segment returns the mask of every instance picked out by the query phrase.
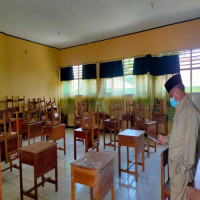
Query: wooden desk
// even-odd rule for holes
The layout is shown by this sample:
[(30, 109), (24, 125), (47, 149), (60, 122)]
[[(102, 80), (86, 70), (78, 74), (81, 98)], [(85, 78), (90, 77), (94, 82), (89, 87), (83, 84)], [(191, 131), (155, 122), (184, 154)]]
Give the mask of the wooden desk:
[(200, 159), (198, 164), (196, 173), (195, 178), (193, 183), (189, 183), (186, 187), (186, 199), (189, 200), (200, 200)]
[(46, 136), (46, 141), (52, 139), (53, 142), (56, 142), (58, 140), (63, 139), (63, 148), (61, 147), (57, 147), (58, 150), (62, 150), (64, 151), (64, 155), (66, 155), (66, 150), (65, 133), (65, 124), (57, 124), (59, 125), (49, 126), (45, 126), (41, 127), (43, 128), (43, 142), (44, 140), (44, 136)]
[(151, 121), (147, 122), (135, 122), (135, 129), (138, 130), (144, 130), (146, 132), (147, 136), (147, 145), (146, 143), (147, 149), (145, 149), (145, 153), (146, 151), (149, 158), (149, 148), (152, 147), (155, 149), (155, 153), (156, 152), (156, 148), (157, 144), (155, 142), (154, 145), (151, 145), (150, 143), (149, 136), (151, 135), (155, 137), (157, 137), (157, 129), (156, 125), (157, 121)]
[(166, 136), (168, 133), (168, 125), (167, 121), (168, 117), (166, 114), (161, 114), (163, 115), (152, 115), (152, 119), (153, 121), (157, 121), (159, 123), (163, 123), (164, 125), (164, 135)]
[(41, 121), (37, 121), (39, 122), (27, 123), (23, 123), (21, 126), (22, 136), (23, 134), (28, 136), (28, 143), (30, 146), (30, 141), (32, 138), (34, 143), (35, 141), (35, 137), (41, 136), (41, 141), (42, 139), (42, 124), (43, 122)]
[[(117, 138), (116, 140), (117, 133), (121, 128), (121, 120), (118, 119), (120, 118), (111, 118), (104, 120), (103, 129), (104, 144), (104, 148), (105, 150), (105, 146), (113, 146), (114, 148), (115, 151), (116, 149), (116, 142), (118, 142)], [(108, 143), (105, 142), (105, 130), (109, 130), (110, 132), (110, 142)], [(114, 140), (112, 139), (112, 135), (111, 131), (114, 130)]]
[(132, 123), (131, 124), (131, 128), (135, 127), (134, 126), (134, 114), (132, 113), (126, 113), (128, 114), (124, 114), (122, 117), (122, 120), (125, 121), (127, 121), (127, 130), (128, 128), (128, 122)]
[[(58, 184), (57, 163), (57, 148), (56, 143), (44, 142), (37, 142), (19, 149), (19, 158), (20, 178), (20, 192), (21, 200), (23, 200), (23, 195), (25, 195), (29, 197), (37, 200), (38, 198), (38, 193), (37, 189), (40, 185), (44, 185), (45, 182), (49, 182), (55, 184), (55, 189), (57, 192), (58, 188)], [(26, 191), (23, 190), (23, 186), (22, 167), (22, 163), (25, 164), (30, 165), (34, 167), (34, 187), (31, 188)], [(53, 180), (49, 177), (45, 179), (44, 174), (52, 170), (53, 169), (55, 169), (55, 180)], [(38, 177), (42, 177), (42, 182), (38, 183), (37, 182), (37, 178), (40, 178)], [(33, 194), (31, 193), (34, 189), (35, 193)]]
[(71, 163), (71, 200), (75, 200), (75, 183), (78, 183), (86, 185), (90, 187), (90, 199), (93, 199), (93, 187), (95, 190), (95, 200), (99, 200), (104, 199), (104, 198), (111, 188), (111, 199), (114, 200), (114, 158), (111, 154), (99, 152), (90, 151), (80, 158), (75, 161)]
[[(77, 139), (80, 139), (84, 141), (85, 139), (85, 153), (89, 151), (87, 150), (91, 147), (92, 147), (91, 141), (90, 139), (91, 131), (89, 130), (83, 130), (82, 128), (78, 128), (74, 130), (74, 159), (75, 161), (77, 157), (76, 144)], [(97, 130), (98, 129), (94, 130), (94, 134), (97, 134)], [(97, 147), (97, 153), (99, 150), (97, 145)]]
[[(138, 169), (137, 165), (142, 165), (143, 173), (145, 168), (144, 163), (144, 135), (145, 131), (136, 130), (126, 129), (118, 134), (118, 157), (119, 161), (118, 163), (119, 173), (119, 177), (121, 177), (121, 172), (124, 172), (135, 175), (136, 179), (137, 182), (138, 180)], [(127, 169), (121, 169), (121, 146), (126, 146), (127, 148)], [(129, 158), (129, 147), (133, 147), (135, 150), (135, 162), (130, 161)], [(138, 155), (142, 152), (142, 162), (138, 162), (137, 159)], [(135, 171), (130, 171), (130, 169), (134, 163), (135, 165)], [(129, 164), (129, 163), (131, 163), (130, 167)]]

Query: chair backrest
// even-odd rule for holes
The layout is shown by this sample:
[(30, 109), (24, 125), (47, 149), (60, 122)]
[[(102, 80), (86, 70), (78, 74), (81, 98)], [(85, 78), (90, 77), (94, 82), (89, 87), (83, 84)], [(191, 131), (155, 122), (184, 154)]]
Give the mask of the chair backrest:
[(78, 101), (78, 115), (80, 115), (80, 116), (84, 113), (88, 112), (88, 107), (86, 102), (82, 101)]
[[(96, 147), (95, 146), (95, 139), (94, 131), (95, 129), (99, 129), (99, 123), (96, 122), (99, 122), (99, 111), (97, 107), (97, 111), (95, 114), (92, 109), (90, 112), (83, 113), (81, 117), (81, 126), (83, 130), (87, 130), (91, 131), (91, 136), (92, 148)], [(99, 140), (99, 133), (97, 133), (97, 137), (96, 140), (100, 141)]]
[(135, 112), (135, 121), (138, 122), (146, 122), (150, 120), (150, 103), (147, 104), (147, 107), (145, 107), (145, 104), (141, 102), (139, 104), (135, 103), (135, 110), (134, 108)]
[(53, 98), (49, 98), (49, 102), (46, 102), (46, 105), (47, 109), (51, 109), (52, 106), (56, 106), (55, 107), (57, 106), (55, 97)]
[(166, 168), (165, 167), (167, 166), (167, 174), (168, 172), (167, 176), (169, 180), (169, 174), (168, 159), (168, 154), (169, 148), (167, 147), (166, 149), (162, 151), (161, 156), (161, 195), (162, 199), (165, 199), (165, 184), (167, 180), (165, 179), (166, 175), (165, 170)]
[(54, 106), (52, 105), (50, 110), (45, 107), (45, 125), (47, 126), (51, 126), (61, 124), (61, 113), (60, 109), (56, 106)]
[[(11, 115), (10, 111), (8, 114), (8, 118), (7, 119), (5, 114), (3, 114), (3, 118), (0, 122), (3, 126), (3, 133), (0, 134), (0, 138), (4, 141), (4, 146), (5, 160), (6, 163), (11, 162), (16, 159), (18, 158), (18, 150), (21, 146), (21, 140), (19, 134), (19, 125), (18, 112), (15, 113), (16, 118), (12, 118)], [(7, 128), (7, 124), (8, 122), (8, 126)]]
[(151, 112), (155, 115), (162, 115), (163, 113), (163, 100), (159, 99), (161, 100), (155, 99), (154, 100), (153, 111)]
[(103, 109), (102, 102), (100, 102), (96, 104), (96, 112), (98, 108), (99, 112), (103, 112)]
[(34, 97), (32, 101), (29, 99), (28, 98), (28, 102), (27, 106), (28, 108), (27, 111), (24, 105), (23, 107), (23, 123), (31, 123), (36, 122), (40, 120), (39, 100), (37, 101)]
[(123, 112), (123, 108), (122, 104), (116, 104), (112, 105), (109, 105), (109, 114), (112, 119), (112, 117), (117, 118), (122, 118)]
[(133, 100), (132, 102), (132, 104), (130, 100), (126, 100), (126, 107), (125, 114), (131, 113), (134, 114), (135, 105)]
[(14, 99), (14, 96), (13, 96), (10, 98), (9, 99), (7, 95), (6, 98), (6, 108), (7, 112), (11, 112), (11, 116), (13, 117), (15, 112), (19, 112), (20, 110), (20, 102), (22, 102), (22, 106), (21, 107), (25, 105), (25, 97), (21, 98), (20, 99), (18, 95), (18, 97)]

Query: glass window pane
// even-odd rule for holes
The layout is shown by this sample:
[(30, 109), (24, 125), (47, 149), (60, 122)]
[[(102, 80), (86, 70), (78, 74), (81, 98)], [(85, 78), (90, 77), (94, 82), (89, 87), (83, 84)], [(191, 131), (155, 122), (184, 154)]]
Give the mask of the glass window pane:
[(182, 77), (183, 84), (185, 85), (185, 89), (186, 93), (190, 93), (190, 70), (184, 70), (180, 72)]
[(129, 75), (124, 77), (125, 81), (125, 94), (135, 94), (136, 92), (136, 79), (132, 76), (134, 75)]
[(192, 70), (192, 91), (193, 93), (200, 92), (200, 69), (195, 69), (197, 70)]

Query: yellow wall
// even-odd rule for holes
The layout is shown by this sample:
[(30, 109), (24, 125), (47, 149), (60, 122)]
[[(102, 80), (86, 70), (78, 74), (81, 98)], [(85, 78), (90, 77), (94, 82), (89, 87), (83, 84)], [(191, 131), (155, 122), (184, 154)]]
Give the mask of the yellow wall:
[(6, 83), (5, 70), (6, 70), (5, 65), (5, 51), (4, 38), (4, 34), (1, 34), (0, 32), (0, 94), (1, 94), (5, 93), (3, 92), (6, 91), (7, 87)]
[(13, 96), (18, 96), (16, 95), (24, 96), (28, 98), (39, 97), (56, 97), (58, 100), (59, 88), (59, 67), (58, 52), (59, 50), (41, 45), (30, 42), (12, 37), (0, 33), (0, 78), (1, 82), (0, 91), (0, 96), (2, 100), (6, 95)]
[(161, 52), (165, 52), (177, 50), (182, 50), (190, 48), (200, 47), (200, 19), (195, 20), (174, 25), (164, 27), (139, 33), (98, 42), (80, 46), (70, 48), (59, 51), (60, 55), (60, 66), (74, 65), (79, 64), (94, 62), (116, 59), (133, 57), (141, 55), (150, 54), (156, 55)]

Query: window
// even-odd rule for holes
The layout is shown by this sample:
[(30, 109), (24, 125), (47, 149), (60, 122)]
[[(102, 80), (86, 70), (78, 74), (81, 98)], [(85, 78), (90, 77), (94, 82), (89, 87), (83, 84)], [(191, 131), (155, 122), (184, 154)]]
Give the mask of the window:
[(189, 50), (181, 51), (179, 56), (180, 62), (180, 71), (184, 85), (185, 85), (185, 89), (187, 93), (199, 93), (200, 91), (200, 49), (193, 49)]
[(76, 65), (78, 66), (73, 66), (74, 81), (74, 94), (76, 95), (80, 95), (81, 82), (82, 78), (82, 65)]
[(128, 59), (124, 59), (123, 61), (124, 77), (124, 93), (127, 94), (135, 94), (136, 92), (136, 80), (134, 76), (133, 75), (133, 66), (134, 58), (130, 58)]

